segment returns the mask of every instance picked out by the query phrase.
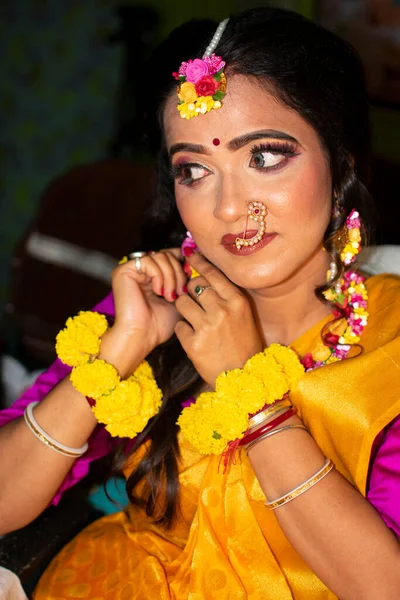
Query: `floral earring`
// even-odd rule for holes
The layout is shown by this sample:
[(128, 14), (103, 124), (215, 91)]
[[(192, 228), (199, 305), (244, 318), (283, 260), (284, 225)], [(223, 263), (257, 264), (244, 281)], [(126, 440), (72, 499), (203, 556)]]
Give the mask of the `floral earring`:
[[(354, 209), (352, 209), (346, 220), (343, 230), (339, 234), (337, 240), (338, 244), (341, 248), (340, 254), (340, 258), (345, 267), (351, 264), (359, 253), (361, 249), (361, 221), (359, 213)], [(330, 264), (330, 268), (327, 274), (327, 280), (329, 281), (335, 278), (337, 274), (337, 267), (336, 263), (333, 259)], [(336, 202), (333, 211), (335, 217), (341, 210)], [(337, 285), (341, 285), (339, 281)]]
[[(199, 249), (196, 244), (190, 232), (186, 231), (186, 236), (184, 240), (181, 245), (181, 253), (184, 258), (191, 255), (195, 251), (199, 252)], [(199, 276), (200, 274), (188, 264), (188, 263), (185, 259), (184, 264), (184, 270), (187, 276), (191, 279)]]
[(353, 262), (361, 249), (361, 234), (360, 230), (361, 226), (361, 221), (359, 213), (353, 208), (346, 220), (345, 227), (345, 245), (340, 255), (341, 259), (345, 266), (347, 266)]

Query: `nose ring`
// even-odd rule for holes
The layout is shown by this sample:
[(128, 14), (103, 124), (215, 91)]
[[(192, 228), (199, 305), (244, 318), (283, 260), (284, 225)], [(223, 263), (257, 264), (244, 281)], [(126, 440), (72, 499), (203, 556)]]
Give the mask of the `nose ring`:
[[(237, 237), (234, 243), (238, 250), (244, 246), (253, 246), (260, 241), (263, 237), (265, 233), (266, 227), (265, 222), (265, 218), (268, 212), (266, 207), (263, 203), (256, 201), (248, 202), (248, 208), (246, 222), (246, 227), (242, 238)], [(247, 224), (249, 219), (260, 223), (259, 229), (255, 235), (249, 239), (245, 239), (247, 228)]]

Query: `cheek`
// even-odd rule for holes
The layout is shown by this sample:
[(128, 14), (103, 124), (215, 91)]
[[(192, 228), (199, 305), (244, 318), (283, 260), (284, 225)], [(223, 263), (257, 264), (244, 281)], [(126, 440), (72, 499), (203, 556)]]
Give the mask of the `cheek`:
[(306, 168), (301, 168), (295, 176), (281, 182), (280, 188), (269, 194), (270, 211), (271, 216), (288, 217), (292, 225), (300, 231), (305, 224), (308, 229), (312, 223), (316, 226), (326, 226), (329, 222), (332, 206), (331, 180), (329, 171), (325, 163), (318, 162), (312, 163)]
[(210, 195), (202, 196), (197, 190), (196, 193), (182, 185), (176, 184), (175, 187), (175, 199), (177, 208), (183, 222), (187, 229), (192, 232), (200, 229), (205, 226), (207, 227), (206, 223), (207, 219), (209, 221), (212, 216), (213, 209), (209, 202)]

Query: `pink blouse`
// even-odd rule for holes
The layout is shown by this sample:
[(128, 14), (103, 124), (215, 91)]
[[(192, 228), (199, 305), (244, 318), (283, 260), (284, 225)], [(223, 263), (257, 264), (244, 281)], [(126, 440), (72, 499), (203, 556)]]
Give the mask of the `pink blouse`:
[[(369, 502), (373, 505), (387, 525), (400, 537), (400, 415), (386, 427), (384, 431), (380, 433), (375, 442), (370, 465), (367, 495)], [(51, 503), (57, 505), (64, 491), (74, 485), (86, 476), (91, 462), (102, 457), (111, 452), (119, 440), (111, 437), (103, 427), (97, 427), (88, 441), (89, 449), (84, 455), (76, 460)], [(0, 426), (5, 424), (23, 415), (26, 406), (31, 402), (43, 399), (54, 386), (70, 372), (70, 368), (57, 359), (46, 372), (39, 376), (34, 385), (29, 388), (11, 407), (0, 411)], [(110, 294), (93, 309), (108, 316), (114, 316), (114, 307), (112, 294)]]

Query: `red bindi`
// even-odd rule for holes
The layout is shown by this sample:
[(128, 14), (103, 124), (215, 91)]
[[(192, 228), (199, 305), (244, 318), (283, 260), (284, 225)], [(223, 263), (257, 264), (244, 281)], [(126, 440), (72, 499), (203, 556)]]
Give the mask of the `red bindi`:
[(220, 140), (218, 138), (214, 138), (212, 143), (214, 143), (212, 144), (216, 146), (220, 145)]

